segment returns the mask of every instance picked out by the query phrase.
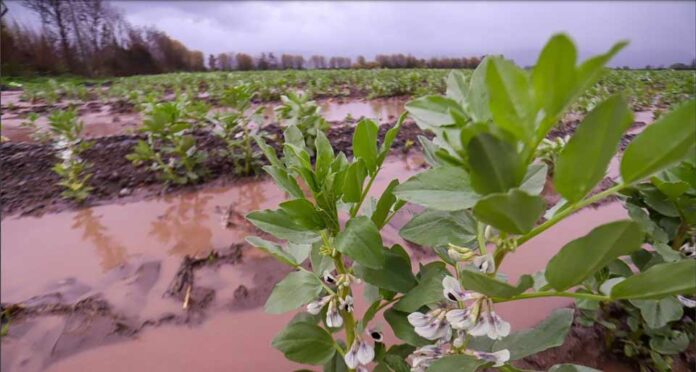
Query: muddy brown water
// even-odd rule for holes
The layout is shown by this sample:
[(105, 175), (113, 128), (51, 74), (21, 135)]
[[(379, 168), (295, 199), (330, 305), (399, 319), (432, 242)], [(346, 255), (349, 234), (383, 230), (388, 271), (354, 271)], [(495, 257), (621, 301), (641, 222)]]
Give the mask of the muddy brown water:
[[(34, 217), (8, 217), (1, 222), (1, 302), (32, 304), (47, 300), (71, 303), (93, 296), (106, 300), (126, 323), (135, 324), (186, 314), (181, 302), (163, 296), (185, 255), (204, 257), (212, 250), (222, 250), (256, 232), (242, 217), (249, 211), (274, 207), (285, 198), (269, 179), (260, 179), (202, 191), (128, 203), (107, 205)], [(300, 368), (270, 346), (271, 341), (294, 314), (272, 315), (263, 313), (263, 305), (274, 284), (284, 276), (288, 269), (256, 249), (244, 247), (240, 263), (196, 270), (195, 285), (214, 291), (214, 296), (200, 322), (167, 323), (144, 328), (131, 337), (120, 335), (113, 328), (119, 324), (105, 316), (83, 317), (72, 314), (33, 317), (11, 323), (9, 335), (2, 339), (2, 371), (74, 371), (78, 370), (131, 371), (163, 370), (176, 371), (199, 370), (287, 371)], [(575, 214), (521, 247), (505, 261), (502, 270), (514, 281), (523, 273), (532, 273), (542, 269), (544, 264), (563, 244), (588, 232), (597, 225), (627, 217), (620, 204), (612, 203), (595, 210), (587, 209)], [(498, 305), (497, 310), (516, 330), (534, 326), (554, 309), (572, 303), (567, 299), (534, 299)], [(423, 156), (413, 152), (406, 156), (389, 158), (373, 189), (373, 194), (378, 195), (392, 178), (406, 179), (423, 168)], [(385, 244), (404, 243), (397, 231), (419, 208), (408, 206), (384, 230)], [(411, 250), (414, 258), (421, 261), (433, 259), (417, 250)], [(380, 321), (388, 339), (395, 340), (386, 322)], [(364, 312), (366, 305), (356, 293), (358, 313)]]
[[(404, 105), (406, 101), (403, 97), (395, 97), (371, 100), (359, 99), (323, 99), (318, 101), (321, 114), (328, 122), (342, 122), (351, 117), (356, 120), (364, 117), (377, 120), (381, 123), (393, 121), (404, 111)], [(90, 101), (79, 106), (80, 114), (78, 119), (85, 123), (84, 136), (90, 138), (130, 133), (138, 129), (142, 125), (143, 115), (137, 112), (127, 112), (113, 113), (112, 104)], [(27, 113), (41, 106), (19, 101), (20, 92), (10, 91), (1, 91), (3, 112), (0, 118), (2, 125), (2, 135), (15, 142), (36, 142), (32, 137), (33, 129), (22, 125), (27, 119)], [(276, 122), (275, 109), (277, 104), (264, 104), (263, 116), (266, 124)], [(48, 130), (48, 116), (51, 112), (42, 112), (35, 124), (42, 130)], [(14, 105), (19, 111), (7, 111), (8, 105)], [(224, 111), (224, 108), (216, 108), (215, 111)]]

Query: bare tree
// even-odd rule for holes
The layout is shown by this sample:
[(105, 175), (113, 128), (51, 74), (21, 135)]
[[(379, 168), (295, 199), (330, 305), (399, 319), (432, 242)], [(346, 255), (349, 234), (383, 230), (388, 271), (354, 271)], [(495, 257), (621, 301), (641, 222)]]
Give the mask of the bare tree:
[(67, 16), (68, 10), (66, 5), (70, 3), (60, 0), (21, 0), (24, 6), (38, 14), (43, 25), (56, 28), (60, 39), (63, 57), (68, 67), (73, 67), (73, 59), (70, 51), (69, 34), (69, 26), (67, 20)]

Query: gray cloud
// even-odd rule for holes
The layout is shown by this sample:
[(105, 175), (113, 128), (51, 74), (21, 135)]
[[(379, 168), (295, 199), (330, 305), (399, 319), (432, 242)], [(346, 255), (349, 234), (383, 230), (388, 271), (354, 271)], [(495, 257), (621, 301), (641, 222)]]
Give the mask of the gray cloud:
[[(606, 50), (617, 40), (628, 39), (631, 45), (615, 59), (614, 65), (643, 66), (647, 64), (666, 65), (679, 61), (689, 62), (696, 57), (696, 2), (591, 2), (583, 1), (561, 2), (340, 2), (262, 2), (114, 1), (115, 5), (123, 10), (128, 20), (133, 24), (155, 26), (191, 47), (208, 53), (235, 52), (259, 53), (268, 51), (294, 53), (373, 57), (377, 53), (411, 53), (420, 57), (439, 56), (465, 56), (489, 54), (503, 54), (524, 65), (532, 64), (540, 48), (553, 32), (567, 31), (576, 41), (583, 57)], [(10, 11), (16, 12), (19, 5), (10, 3)]]

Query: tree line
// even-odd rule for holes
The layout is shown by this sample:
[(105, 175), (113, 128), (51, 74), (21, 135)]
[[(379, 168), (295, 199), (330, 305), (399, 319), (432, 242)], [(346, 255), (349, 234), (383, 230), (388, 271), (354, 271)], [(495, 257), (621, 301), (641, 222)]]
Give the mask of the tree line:
[(404, 54), (378, 54), (373, 61), (369, 61), (363, 56), (358, 56), (354, 62), (350, 57), (328, 57), (321, 55), (313, 55), (307, 59), (302, 55), (282, 54), (278, 57), (275, 53), (269, 52), (256, 57), (246, 53), (222, 53), (215, 55), (211, 53), (208, 57), (208, 70), (226, 71), (237, 70), (245, 71), (252, 70), (276, 70), (327, 69), (346, 69), (353, 68), (362, 69), (385, 68), (441, 68), (445, 69), (462, 68), (476, 68), (481, 61), (483, 57), (459, 58), (444, 57), (440, 58), (435, 57), (426, 59)]
[(139, 74), (149, 74), (178, 71), (201, 71), (206, 69), (203, 52), (190, 50), (180, 42), (153, 28), (136, 27), (128, 23), (120, 11), (104, 0), (22, 0), (21, 4), (37, 15), (40, 21), (40, 28), (36, 29), (4, 20), (7, 9), (3, 3), (0, 23), (1, 71), (6, 75), (33, 74), (56, 74), (67, 73), (91, 76), (121, 76)]

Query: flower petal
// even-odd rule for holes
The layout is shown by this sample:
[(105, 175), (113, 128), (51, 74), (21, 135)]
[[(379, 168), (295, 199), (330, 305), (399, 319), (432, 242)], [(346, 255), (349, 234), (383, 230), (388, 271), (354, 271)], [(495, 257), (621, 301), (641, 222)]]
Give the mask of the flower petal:
[(419, 312), (416, 312), (409, 314), (407, 318), (410, 324), (414, 326), (415, 327), (421, 327), (425, 326), (431, 322), (432, 318), (431, 316)]
[(370, 363), (374, 358), (375, 353), (373, 347), (364, 341), (360, 341), (357, 351), (357, 358), (360, 363), (366, 365)]

